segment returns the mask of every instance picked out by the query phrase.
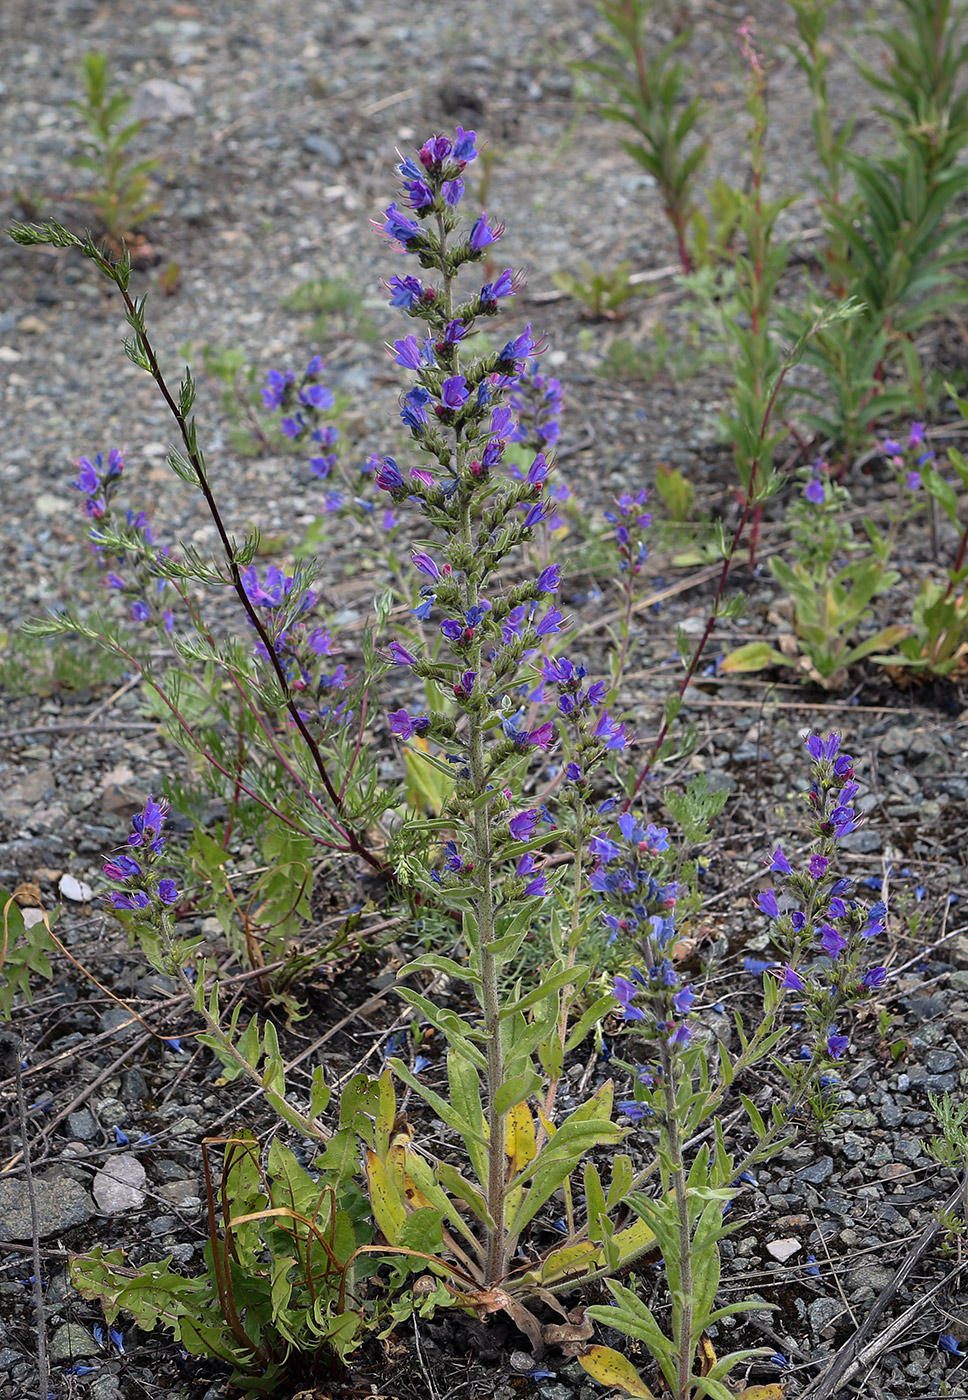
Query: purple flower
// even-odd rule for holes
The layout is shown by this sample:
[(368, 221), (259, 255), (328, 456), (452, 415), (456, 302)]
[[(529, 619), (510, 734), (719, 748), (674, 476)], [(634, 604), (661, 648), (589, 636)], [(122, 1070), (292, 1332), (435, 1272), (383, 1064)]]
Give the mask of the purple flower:
[(500, 238), (504, 231), (504, 225), (502, 224), (491, 227), (487, 224), (486, 214), (484, 211), (473, 224), (469, 238), (471, 248), (475, 251), (481, 251), (495, 241)]
[(668, 1038), (667, 1042), (671, 1048), (680, 1048), (686, 1045), (692, 1037), (692, 1031), (686, 1024), (679, 1024)]
[(503, 271), (495, 282), (484, 284), (481, 289), (480, 299), (484, 306), (495, 302), (501, 297), (511, 295), (516, 291), (512, 270), (508, 268)]
[(523, 524), (525, 528), (532, 528), (543, 520), (547, 513), (548, 508), (546, 502), (542, 500), (533, 504), (526, 513)]
[(755, 902), (757, 907), (771, 919), (777, 919), (779, 916), (779, 909), (775, 892), (772, 888), (762, 891)]
[(413, 565), (437, 582), (441, 577), (441, 573), (439, 567), (431, 556), (424, 552), (416, 552), (411, 555)]
[(456, 128), (456, 133), (451, 154), (455, 161), (465, 164), (469, 163), (476, 159), (478, 154), (476, 147), (476, 131), (465, 131), (459, 124)]
[(535, 343), (531, 335), (531, 323), (529, 323), (524, 331), (516, 338), (506, 343), (499, 355), (500, 361), (515, 361), (519, 359), (525, 359), (532, 354), (535, 348)]
[[(650, 1106), (635, 1100), (625, 1100), (618, 1103), (618, 1110), (633, 1122), (638, 1122), (654, 1115), (654, 1111)], [(635, 1019), (639, 1019), (638, 1015)]]
[(386, 457), (379, 460), (379, 465), (374, 479), (377, 486), (384, 490), (391, 491), (403, 490), (404, 486), (404, 480), (394, 460), (390, 457)]
[(598, 833), (590, 839), (588, 848), (591, 855), (606, 863), (615, 859), (619, 856), (620, 852), (618, 845), (603, 833)]
[(835, 961), (847, 946), (847, 941), (840, 932), (828, 923), (821, 925), (819, 941), (821, 948), (826, 956)]
[(405, 187), (411, 208), (417, 212), (427, 209), (433, 204), (434, 196), (429, 186), (422, 179), (418, 178), (405, 182)]
[(829, 1056), (834, 1059), (840, 1059), (849, 1046), (849, 1037), (831, 1032), (827, 1038), (826, 1047)]
[(142, 874), (142, 867), (136, 860), (126, 855), (118, 855), (105, 863), (102, 869), (106, 878), (117, 881), (123, 881)]
[(779, 845), (772, 854), (770, 868), (771, 872), (776, 872), (786, 874), (792, 874), (792, 867)]
[(146, 622), (150, 620), (151, 614), (150, 609), (147, 603), (140, 599), (133, 601), (131, 609), (131, 616), (134, 621), (141, 622)]
[(132, 819), (133, 832), (128, 838), (128, 845), (132, 847), (146, 847), (157, 854), (163, 849), (162, 827), (168, 815), (169, 808), (165, 802), (156, 802), (153, 797), (149, 797), (142, 812), (135, 814)]
[(801, 992), (805, 990), (805, 983), (796, 970), (789, 965), (787, 965), (784, 970), (783, 976), (778, 983), (779, 989)]
[(814, 475), (805, 487), (804, 494), (807, 500), (814, 504), (822, 504), (825, 498), (825, 488), (816, 471)]
[(613, 990), (613, 995), (621, 1007), (624, 1021), (637, 1021), (646, 1019), (644, 1011), (633, 1005), (634, 999), (642, 989), (629, 979), (619, 975), (615, 979)]
[(763, 973), (776, 966), (775, 961), (754, 958), (747, 955), (744, 959), (744, 971), (752, 975), (762, 975)]
[(415, 666), (418, 658), (396, 641), (391, 641), (388, 647), (388, 651), (394, 663), (398, 665), (409, 666)]
[(560, 566), (554, 564), (547, 567), (540, 573), (536, 583), (537, 590), (542, 593), (555, 593), (559, 590), (561, 574)]
[(560, 625), (563, 615), (558, 609), (553, 609), (536, 625), (536, 636), (545, 636), (560, 632)]
[(924, 422), (913, 421), (910, 427), (908, 447), (912, 448), (918, 445), (924, 440), (925, 432), (925, 426)]
[(162, 902), (167, 905), (171, 905), (175, 903), (178, 898), (178, 891), (174, 881), (166, 878), (159, 881), (157, 888), (158, 895)]
[(310, 384), (300, 391), (300, 401), (304, 404), (322, 410), (333, 408), (334, 398), (331, 390), (324, 386), (317, 384)]
[(129, 895), (123, 893), (113, 892), (111, 896), (111, 906), (116, 909), (131, 911), (147, 907), (150, 902), (150, 898), (144, 891), (136, 890)]
[(390, 305), (399, 309), (408, 310), (418, 303), (424, 295), (424, 287), (416, 277), (408, 276), (401, 278), (393, 275), (385, 285), (392, 292)]
[(442, 190), (446, 204), (450, 207), (456, 207), (463, 195), (465, 187), (464, 181), (460, 178), (443, 183)]
[(862, 979), (862, 985), (871, 990), (880, 988), (885, 984), (887, 977), (887, 970), (882, 967), (875, 967), (868, 970), (864, 975)]
[(538, 822), (540, 814), (537, 809), (530, 809), (519, 813), (509, 821), (509, 828), (511, 836), (514, 840), (528, 841), (532, 837)]
[(393, 201), (385, 212), (385, 221), (381, 230), (387, 237), (400, 243), (405, 247), (419, 235), (420, 231), (418, 225), (403, 214)]
[(425, 363), (433, 365), (433, 355), (429, 360), (425, 360), (425, 351), (415, 335), (409, 333), (406, 337), (394, 341), (393, 348), (396, 352), (395, 357), (395, 363), (403, 367), (415, 370), (421, 369)]
[(528, 732), (525, 741), (528, 745), (547, 751), (555, 736), (555, 726), (550, 720)]
[(809, 873), (812, 878), (816, 879), (820, 879), (825, 873), (829, 864), (829, 858), (815, 854), (811, 856), (809, 863)]
[(454, 410), (460, 408), (468, 398), (465, 375), (457, 375), (444, 380), (441, 389), (441, 398), (445, 407)]
[(684, 987), (673, 996), (672, 1003), (675, 1010), (678, 1015), (688, 1015), (692, 1008), (695, 998), (695, 993), (691, 987)]
[(953, 1356), (963, 1357), (966, 1353), (961, 1350), (959, 1343), (955, 1336), (950, 1333), (940, 1335), (938, 1344), (940, 1349)]
[(429, 716), (419, 715), (411, 716), (406, 710), (402, 709), (388, 714), (391, 732), (405, 740), (410, 739), (415, 733), (427, 729), (430, 724)]

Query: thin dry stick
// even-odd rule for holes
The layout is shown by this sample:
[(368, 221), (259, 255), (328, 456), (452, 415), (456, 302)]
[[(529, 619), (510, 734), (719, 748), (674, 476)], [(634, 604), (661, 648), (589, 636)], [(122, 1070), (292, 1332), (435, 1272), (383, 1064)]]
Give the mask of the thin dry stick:
[(879, 1295), (864, 1322), (854, 1335), (839, 1349), (827, 1370), (809, 1386), (800, 1400), (828, 1400), (858, 1368), (858, 1361), (881, 1318), (897, 1293), (929, 1248), (940, 1228), (943, 1215), (956, 1208), (962, 1199), (965, 1187), (962, 1180), (939, 1209), (936, 1215), (913, 1244), (892, 1278)]
[(25, 1179), (30, 1211), (33, 1272), (32, 1289), (35, 1310), (39, 1400), (47, 1400), (50, 1388), (50, 1375), (47, 1348), (46, 1322), (44, 1306), (38, 1213), (35, 1186), (29, 1149), (27, 1109), (21, 1068), (24, 1050), (18, 1049), (16, 1053), (15, 1070), (19, 1123), (25, 1172)]
[(944, 1289), (948, 1287), (968, 1266), (967, 1260), (956, 1267), (943, 1279), (926, 1293), (922, 1295), (903, 1313), (891, 1322), (880, 1335), (861, 1351), (842, 1379), (842, 1384), (848, 1383), (857, 1372), (873, 1365), (881, 1354), (890, 1348), (895, 1339), (901, 1335), (914, 1323), (923, 1318), (926, 1305)]

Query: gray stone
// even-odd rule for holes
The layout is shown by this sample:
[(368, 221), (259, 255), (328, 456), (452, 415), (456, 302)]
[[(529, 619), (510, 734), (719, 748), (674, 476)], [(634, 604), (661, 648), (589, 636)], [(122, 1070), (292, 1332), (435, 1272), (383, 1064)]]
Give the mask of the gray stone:
[(954, 1052), (932, 1048), (925, 1057), (925, 1066), (933, 1074), (945, 1073), (951, 1071), (958, 1065), (959, 1057)]
[(111, 1371), (104, 1371), (93, 1379), (88, 1390), (89, 1400), (120, 1400), (121, 1392), (119, 1377)]
[(171, 121), (195, 115), (196, 110), (194, 98), (188, 88), (165, 79), (156, 78), (147, 80), (136, 92), (131, 109), (134, 115), (143, 120)]
[(68, 1323), (62, 1325), (55, 1330), (50, 1339), (49, 1348), (50, 1359), (54, 1362), (69, 1362), (75, 1358), (96, 1356), (100, 1354), (100, 1348), (89, 1331), (78, 1323)]
[(913, 737), (912, 730), (908, 727), (897, 725), (890, 727), (884, 735), (880, 738), (878, 746), (881, 753), (887, 756), (898, 756), (907, 753), (912, 745)]
[(83, 1141), (90, 1141), (99, 1135), (98, 1125), (91, 1111), (86, 1108), (82, 1108), (69, 1114), (67, 1120), (69, 1133), (73, 1139)]
[(797, 1173), (798, 1178), (813, 1185), (818, 1185), (826, 1181), (833, 1173), (833, 1161), (831, 1157), (824, 1156)]
[(886, 1127), (892, 1128), (900, 1125), (902, 1114), (901, 1110), (894, 1102), (889, 1102), (882, 1105), (879, 1112), (879, 1116), (882, 1124)]
[(3, 1347), (0, 1351), (0, 1371), (7, 1371), (14, 1365), (23, 1360), (22, 1354), (17, 1349), (10, 1347)]
[(333, 168), (337, 168), (344, 164), (345, 158), (343, 151), (337, 144), (328, 137), (318, 134), (309, 134), (302, 140), (303, 150), (312, 155), (320, 157), (325, 163)]
[(133, 1018), (130, 1012), (117, 1005), (112, 1005), (103, 1012), (99, 1019), (99, 1031), (102, 1033), (110, 1031), (118, 1031), (121, 1036), (130, 1036), (140, 1029), (137, 1019)]
[(148, 1085), (143, 1073), (138, 1067), (127, 1069), (122, 1073), (120, 1083), (120, 1096), (122, 1100), (128, 1103), (143, 1101), (148, 1095)]
[(819, 1297), (810, 1304), (808, 1311), (811, 1325), (816, 1333), (824, 1333), (844, 1312), (843, 1304), (839, 1300), (827, 1297)]
[(844, 848), (854, 853), (871, 854), (880, 852), (883, 843), (881, 834), (869, 827), (863, 827), (843, 837), (840, 844)]
[[(87, 1222), (95, 1213), (94, 1202), (82, 1186), (55, 1168), (34, 1178), (39, 1237), (45, 1239)], [(32, 1239), (31, 1213), (26, 1183), (17, 1177), (0, 1180), (0, 1241), (19, 1241)]]

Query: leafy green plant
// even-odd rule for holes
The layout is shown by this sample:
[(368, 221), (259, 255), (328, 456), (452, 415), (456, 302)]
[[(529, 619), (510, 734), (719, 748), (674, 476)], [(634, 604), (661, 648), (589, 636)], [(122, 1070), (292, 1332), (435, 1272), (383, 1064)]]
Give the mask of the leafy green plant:
[[(819, 463), (798, 473), (805, 486), (790, 511), (793, 562), (775, 557), (770, 560), (771, 572), (792, 599), (794, 626), (804, 668), (814, 681), (829, 689), (843, 685), (848, 667), (906, 636), (906, 627), (893, 625), (856, 643), (852, 639), (856, 630), (872, 617), (872, 600), (895, 585), (900, 575), (888, 567), (899, 515), (887, 537), (880, 534), (872, 522), (864, 520), (867, 547), (857, 541), (844, 513), (850, 501), (849, 493), (823, 472)], [(722, 665), (725, 672), (758, 670), (769, 664), (791, 665), (795, 662), (763, 641), (753, 641), (728, 654)]]
[(655, 8), (654, 0), (600, 0), (599, 12), (608, 26), (603, 35), (614, 55), (610, 61), (595, 61), (578, 64), (579, 70), (596, 76), (597, 111), (608, 120), (633, 128), (633, 137), (620, 141), (623, 148), (656, 182), (666, 215), (674, 231), (682, 271), (692, 272), (695, 263), (690, 248), (690, 229), (696, 218), (695, 187), (708, 153), (706, 142), (694, 140), (703, 110), (699, 96), (682, 101), (686, 66), (676, 57), (689, 37), (685, 30), (650, 55), (646, 48), (646, 32)]
[(56, 918), (56, 911), (43, 913), (41, 918), (27, 919), (13, 894), (0, 889), (0, 1021), (9, 1021), (15, 1005), (20, 999), (31, 1001), (31, 977), (48, 980), (51, 975), (50, 955), (57, 945), (51, 934), (51, 926)]
[[(271, 449), (281, 449), (286, 443), (281, 433), (273, 433), (264, 422), (260, 413), (261, 397), (256, 389), (258, 370), (241, 347), (203, 344), (200, 348), (203, 375), (222, 383), (221, 402), (223, 410), (231, 421), (230, 440), (234, 449), (246, 456), (254, 456)], [(189, 341), (182, 348), (181, 352), (187, 362), (192, 362), (195, 348)]]
[(89, 133), (82, 137), (85, 152), (73, 159), (73, 165), (91, 172), (96, 185), (81, 195), (93, 208), (116, 250), (120, 251), (120, 240), (130, 236), (137, 226), (162, 207), (150, 197), (148, 175), (161, 163), (155, 158), (133, 159), (128, 147), (143, 127), (140, 120), (125, 123), (125, 116), (133, 100), (129, 91), (111, 88), (106, 54), (91, 51), (84, 55), (82, 66), (86, 98), (72, 104), (83, 118)]
[[(206, 1139), (202, 1144), (209, 1227), (204, 1274), (188, 1278), (172, 1270), (170, 1258), (135, 1269), (125, 1265), (123, 1249), (97, 1249), (71, 1259), (70, 1279), (81, 1296), (101, 1303), (109, 1327), (124, 1310), (146, 1332), (160, 1325), (190, 1354), (215, 1358), (232, 1366), (232, 1382), (247, 1394), (276, 1394), (281, 1381), (312, 1385), (331, 1376), (365, 1336), (361, 1288), (372, 1266), (365, 1249), (372, 1237), (364, 1196), (349, 1180), (355, 1164), (337, 1151), (324, 1153), (313, 1176), (276, 1137), (270, 1144), (263, 1166), (259, 1141), (248, 1133), (225, 1139)], [(220, 1179), (216, 1181), (211, 1159), (213, 1146), (224, 1150)]]
[(580, 275), (559, 271), (552, 274), (554, 284), (574, 299), (581, 302), (592, 319), (613, 319), (623, 314), (621, 309), (627, 301), (639, 292), (639, 287), (630, 281), (631, 263), (621, 262), (609, 271), (598, 271), (589, 263), (582, 261)]
[(313, 340), (323, 340), (330, 331), (330, 319), (335, 317), (345, 330), (356, 338), (370, 340), (376, 338), (377, 332), (371, 320), (363, 311), (363, 298), (356, 288), (339, 279), (311, 278), (303, 282), (283, 299), (282, 306), (289, 311), (302, 314), (311, 313), (316, 316), (309, 334)]

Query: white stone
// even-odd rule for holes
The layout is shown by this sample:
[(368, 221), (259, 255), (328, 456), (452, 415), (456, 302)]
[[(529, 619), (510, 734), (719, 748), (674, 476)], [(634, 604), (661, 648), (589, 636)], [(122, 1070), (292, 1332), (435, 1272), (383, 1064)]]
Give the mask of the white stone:
[(767, 1243), (766, 1250), (773, 1258), (780, 1262), (784, 1262), (790, 1258), (802, 1248), (801, 1242), (794, 1238), (788, 1238)]
[(111, 1157), (95, 1176), (92, 1189), (94, 1198), (99, 1208), (108, 1214), (140, 1209), (145, 1199), (146, 1172), (142, 1164), (134, 1155), (126, 1153)]
[(93, 897), (93, 891), (90, 885), (83, 881), (79, 881), (72, 875), (65, 873), (60, 879), (58, 887), (61, 894), (68, 900), (85, 903), (90, 901)]

